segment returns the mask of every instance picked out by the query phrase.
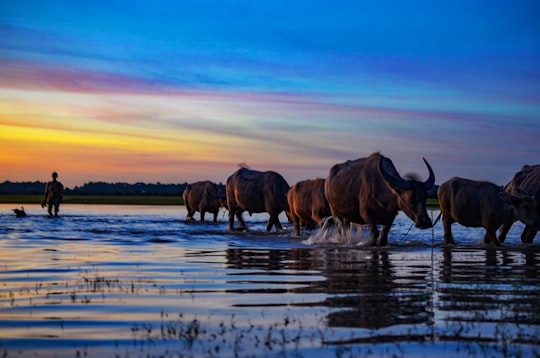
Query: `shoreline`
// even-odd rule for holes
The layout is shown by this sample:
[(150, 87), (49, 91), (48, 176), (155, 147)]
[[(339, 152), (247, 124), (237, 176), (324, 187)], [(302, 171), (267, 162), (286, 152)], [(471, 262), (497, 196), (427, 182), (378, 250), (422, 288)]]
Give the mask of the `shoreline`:
[[(62, 204), (114, 205), (149, 205), (172, 206), (176, 205), (181, 206), (185, 205), (181, 196), (120, 196), (98, 195), (69, 195), (64, 197)], [(39, 205), (44, 197), (40, 195), (0, 195), (0, 204), (12, 204), (17, 205), (34, 204)], [(439, 209), (438, 199), (427, 199), (426, 205), (427, 209)]]

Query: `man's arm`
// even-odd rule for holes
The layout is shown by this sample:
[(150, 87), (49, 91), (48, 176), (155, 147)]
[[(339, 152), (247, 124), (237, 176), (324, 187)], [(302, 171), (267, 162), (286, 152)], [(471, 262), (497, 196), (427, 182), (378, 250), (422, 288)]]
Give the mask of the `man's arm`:
[(59, 182), (59, 198), (61, 202), (63, 199), (64, 189), (63, 184)]
[(41, 203), (42, 208), (46, 206), (46, 204), (50, 188), (50, 186), (48, 182), (45, 187), (45, 192), (43, 200)]

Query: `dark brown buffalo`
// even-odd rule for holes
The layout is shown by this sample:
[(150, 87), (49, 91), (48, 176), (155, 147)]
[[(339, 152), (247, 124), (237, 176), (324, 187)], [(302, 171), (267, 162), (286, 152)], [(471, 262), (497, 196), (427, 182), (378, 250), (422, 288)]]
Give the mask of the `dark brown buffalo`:
[(325, 179), (314, 179), (301, 181), (295, 184), (289, 191), (287, 197), (289, 208), (289, 218), (293, 223), (295, 227), (295, 235), (301, 235), (301, 228), (312, 228), (316, 225), (320, 226), (323, 219), (331, 215), (330, 208), (324, 192), (324, 187)]
[[(425, 204), (427, 197), (427, 191), (432, 188), (435, 182), (435, 177), (432, 169), (428, 162), (424, 159), (429, 172), (429, 177), (424, 183), (414, 179), (403, 179), (398, 173), (391, 160), (378, 153), (374, 153), (367, 158), (363, 158), (335, 165), (331, 169), (325, 184), (325, 193), (328, 200), (333, 218), (340, 223), (342, 227), (348, 228), (351, 223), (368, 224), (372, 235), (369, 245), (386, 245), (390, 228), (399, 210), (404, 211), (407, 216), (415, 222), (416, 226), (422, 229), (430, 228), (432, 223), (427, 213)], [(383, 225), (380, 233), (376, 225)]]
[(445, 243), (450, 244), (455, 244), (450, 227), (455, 222), (467, 227), (483, 227), (487, 230), (483, 241), (496, 245), (500, 245), (495, 233), (504, 221), (517, 219), (530, 224), (538, 224), (540, 219), (535, 201), (530, 196), (514, 196), (504, 191), (501, 187), (487, 181), (477, 181), (455, 177), (454, 177), (439, 186), (438, 195), (443, 221)]
[(229, 213), (229, 229), (234, 230), (234, 216), (236, 215), (240, 223), (239, 231), (247, 228), (241, 214), (246, 210), (249, 214), (267, 212), (270, 216), (267, 226), (267, 231), (270, 231), (275, 224), (276, 230), (282, 230), (282, 226), (278, 217), (282, 211), (288, 212), (287, 193), (289, 189), (289, 185), (281, 175), (273, 171), (260, 172), (246, 168), (241, 168), (234, 173), (227, 179), (226, 186), (226, 194)]
[(195, 212), (200, 212), (200, 219), (203, 223), (205, 220), (205, 213), (208, 212), (214, 215), (213, 221), (216, 222), (220, 207), (225, 205), (225, 196), (220, 191), (217, 185), (210, 181), (201, 181), (186, 185), (183, 195), (183, 199), (188, 213), (186, 220), (193, 219)]
[[(538, 207), (540, 208), (540, 164), (538, 165), (524, 165), (514, 177), (505, 187), (505, 191), (513, 195), (531, 195), (536, 201)], [(539, 230), (540, 230), (540, 226), (536, 226), (526, 225), (524, 231), (522, 232), (521, 239), (523, 243), (531, 243)], [(513, 223), (513, 221), (507, 221), (502, 225), (500, 234), (499, 235), (499, 241), (504, 242), (505, 238)]]

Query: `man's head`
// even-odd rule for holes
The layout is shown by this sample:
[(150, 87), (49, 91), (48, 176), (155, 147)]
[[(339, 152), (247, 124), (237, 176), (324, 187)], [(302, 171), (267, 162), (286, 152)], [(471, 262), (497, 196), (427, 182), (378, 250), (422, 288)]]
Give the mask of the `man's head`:
[(58, 177), (58, 173), (57, 172), (53, 172), (52, 174), (52, 178), (55, 179)]

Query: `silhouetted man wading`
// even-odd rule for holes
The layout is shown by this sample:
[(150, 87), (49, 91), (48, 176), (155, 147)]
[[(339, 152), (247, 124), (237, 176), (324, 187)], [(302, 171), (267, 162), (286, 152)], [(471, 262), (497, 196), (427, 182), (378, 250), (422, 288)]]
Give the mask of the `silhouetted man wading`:
[(52, 176), (53, 181), (49, 181), (46, 185), (44, 199), (41, 205), (43, 207), (48, 206), (48, 213), (51, 218), (53, 215), (52, 211), (54, 207), (54, 216), (58, 218), (59, 205), (63, 198), (63, 194), (64, 188), (61, 182), (57, 181), (58, 173), (53, 171)]

